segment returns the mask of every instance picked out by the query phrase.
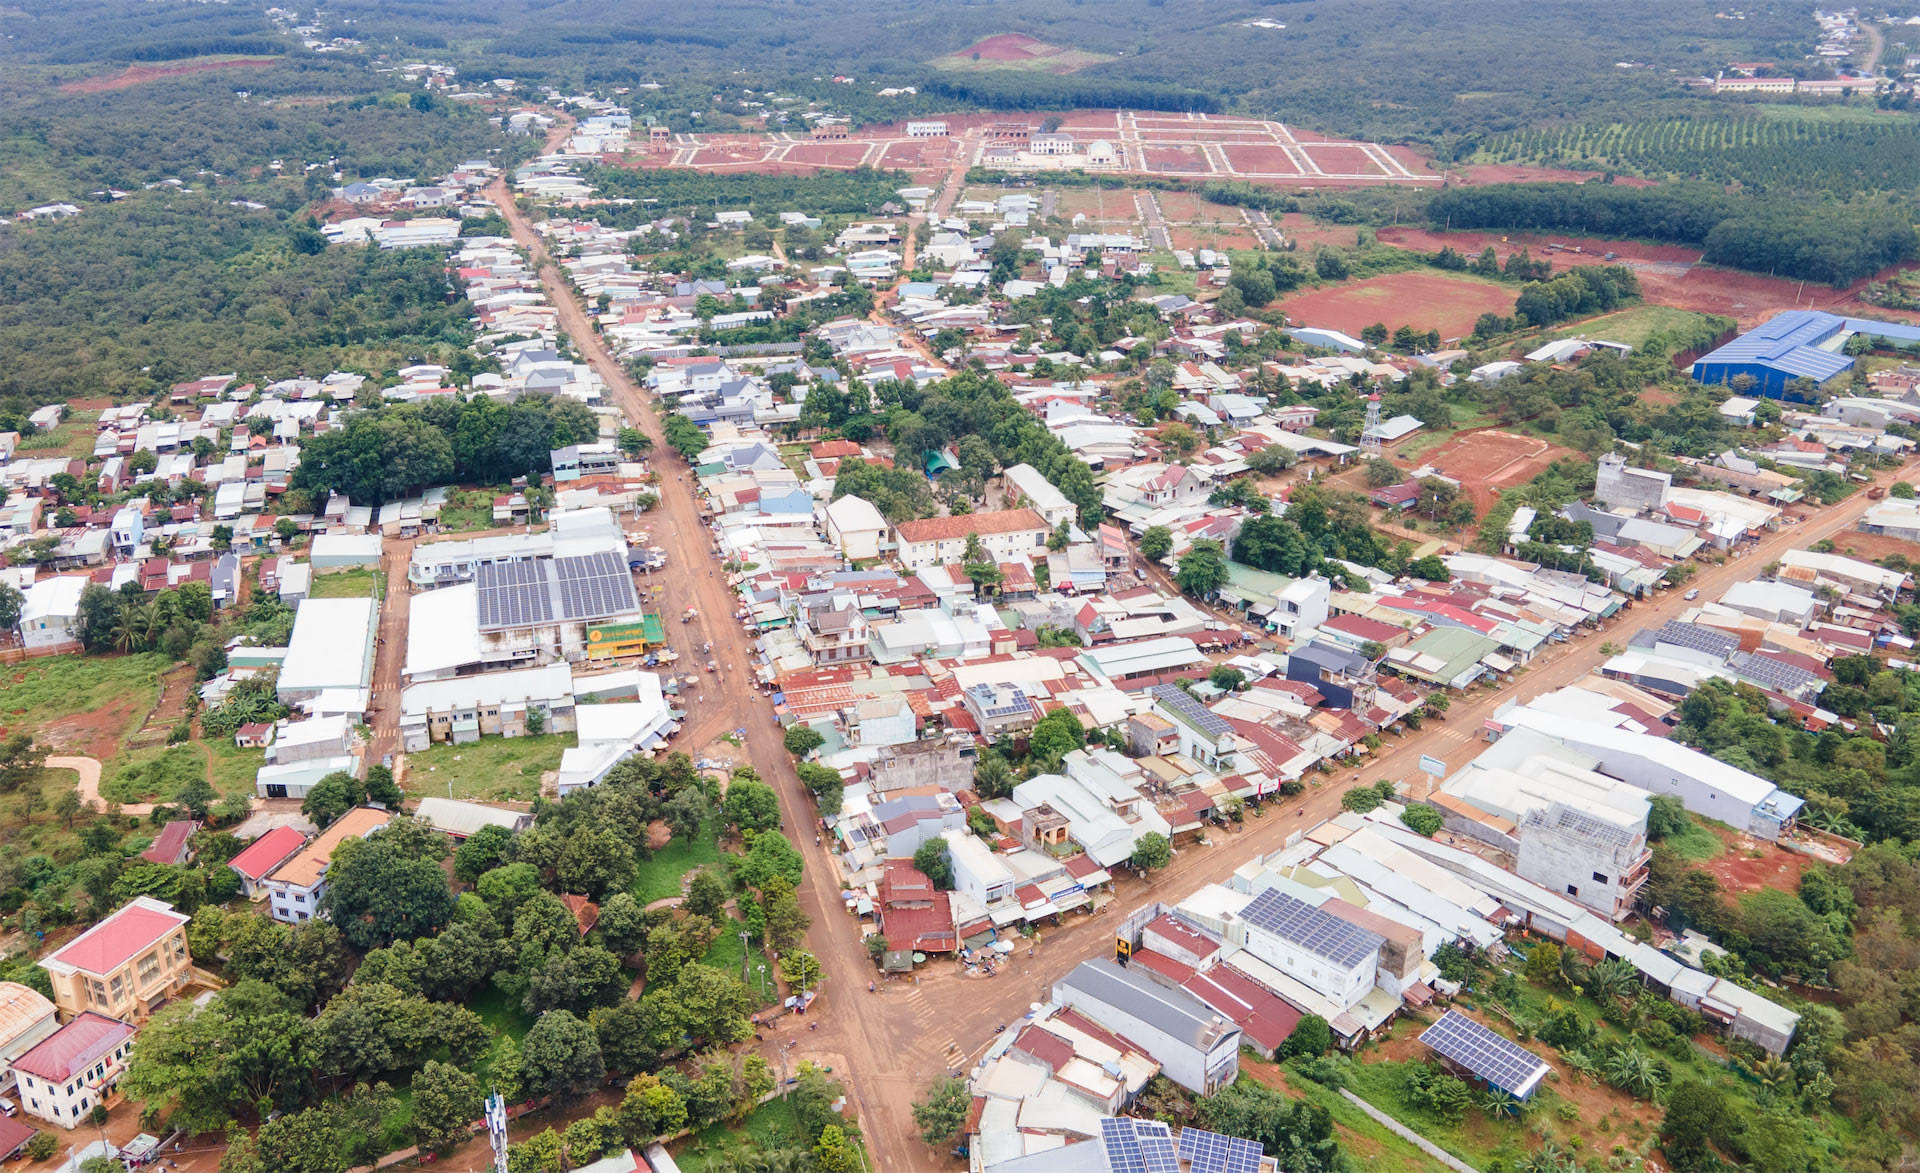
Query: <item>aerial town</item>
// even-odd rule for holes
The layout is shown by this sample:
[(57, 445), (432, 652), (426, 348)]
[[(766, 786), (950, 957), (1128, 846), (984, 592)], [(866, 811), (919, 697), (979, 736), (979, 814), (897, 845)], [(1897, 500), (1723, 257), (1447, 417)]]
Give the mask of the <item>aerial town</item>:
[[(1897, 1170), (1914, 1154), (1920, 845), (1920, 241), (1906, 183), (1920, 13), (1668, 13), (1639, 33), (1606, 16), (1591, 120), (1556, 122), (1548, 93), (1460, 138), (1436, 108), (1361, 115), (1289, 91), (1240, 96), (1185, 55), (1319, 35), (1310, 7), (1169, 35), (1165, 81), (1121, 72), (1133, 50), (1070, 14), (992, 36), (912, 23), (943, 56), (902, 70), (800, 20), (820, 63), (716, 68), (731, 40), (538, 16), (434, 0), (416, 14), (155, 3), (109, 7), (97, 47), (67, 16), (1, 50), (46, 126), (1, 121), (0, 351), (0, 823), (0, 1162), (34, 1172), (325, 1173), (411, 1167), (490, 1172), (1541, 1173)], [(116, 101), (157, 128), (155, 147), (93, 138)], [(1115, 28), (1151, 29), (1163, 10), (1116, 0)], [(1686, 105), (1680, 127), (1625, 93)]]

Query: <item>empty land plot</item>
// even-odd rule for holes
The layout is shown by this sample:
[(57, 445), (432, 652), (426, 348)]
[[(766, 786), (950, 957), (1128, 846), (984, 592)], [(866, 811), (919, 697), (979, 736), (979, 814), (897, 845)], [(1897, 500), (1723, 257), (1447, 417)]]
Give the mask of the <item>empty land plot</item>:
[(1283, 147), (1276, 145), (1233, 144), (1220, 147), (1234, 173), (1243, 174), (1272, 174), (1295, 175), (1302, 174), (1300, 167)]
[(1173, 247), (1183, 249), (1210, 248), (1218, 250), (1229, 249), (1257, 249), (1262, 246), (1256, 235), (1244, 225), (1220, 225), (1187, 224), (1173, 226), (1169, 230)]
[(1103, 189), (1091, 188), (1057, 188), (1056, 214), (1070, 220), (1074, 215), (1084, 215), (1091, 219), (1100, 219), (1103, 215)]
[(1496, 497), (1495, 491), (1531, 480), (1555, 460), (1578, 455), (1537, 438), (1493, 429), (1461, 433), (1445, 445), (1425, 455), (1425, 463), (1460, 481), (1463, 489), (1473, 500), (1477, 509), (1484, 513)]
[(1134, 148), (1142, 157), (1143, 170), (1151, 171), (1188, 172), (1207, 171), (1211, 169), (1201, 149), (1197, 146), (1158, 144), (1152, 144)]
[(1352, 226), (1323, 224), (1316, 221), (1309, 215), (1302, 213), (1287, 213), (1273, 218), (1284, 237), (1305, 246), (1322, 244), (1340, 247), (1354, 247), (1357, 243), (1357, 229)]
[(1371, 157), (1363, 146), (1356, 144), (1314, 143), (1302, 147), (1322, 170), (1330, 174), (1351, 175), (1384, 175), (1387, 171)]
[(1304, 324), (1338, 329), (1356, 335), (1370, 324), (1383, 323), (1392, 329), (1404, 325), (1420, 330), (1438, 330), (1445, 339), (1467, 335), (1481, 313), (1511, 314), (1518, 289), (1424, 271), (1412, 271), (1371, 278), (1296, 295), (1281, 302), (1290, 317)]
[(1024, 70), (1063, 74), (1115, 59), (1109, 55), (1051, 45), (1024, 34), (1000, 34), (977, 42), (953, 54), (937, 58), (929, 63), (936, 68), (955, 71)]
[(1238, 210), (1211, 203), (1190, 192), (1167, 191), (1155, 193), (1164, 217), (1171, 222), (1194, 221), (1206, 219), (1224, 219), (1239, 220)]
[(809, 143), (796, 145), (787, 152), (785, 161), (807, 165), (840, 168), (849, 168), (859, 165), (871, 148), (871, 144), (860, 142), (839, 143)]

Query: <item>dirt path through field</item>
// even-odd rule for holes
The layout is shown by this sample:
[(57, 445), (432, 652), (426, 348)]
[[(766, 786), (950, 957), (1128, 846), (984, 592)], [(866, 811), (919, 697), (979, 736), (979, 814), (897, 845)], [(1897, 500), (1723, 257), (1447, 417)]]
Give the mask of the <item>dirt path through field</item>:
[[(46, 768), (76, 771), (78, 778), (76, 788), (81, 796), (83, 803), (101, 809), (105, 806), (99, 796), (99, 786), (102, 770), (102, 764), (94, 758), (71, 756), (51, 756), (46, 759)], [(153, 803), (123, 803), (120, 809), (124, 815), (147, 815), (155, 808)]]

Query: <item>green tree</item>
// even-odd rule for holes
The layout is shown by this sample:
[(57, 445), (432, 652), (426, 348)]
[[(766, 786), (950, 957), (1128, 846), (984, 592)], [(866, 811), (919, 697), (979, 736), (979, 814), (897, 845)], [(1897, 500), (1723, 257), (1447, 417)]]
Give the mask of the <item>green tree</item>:
[(858, 1173), (861, 1167), (853, 1145), (846, 1137), (840, 1125), (828, 1125), (821, 1133), (812, 1150), (814, 1169), (819, 1173)]
[(1324, 1018), (1310, 1014), (1302, 1016), (1292, 1032), (1279, 1049), (1281, 1058), (1296, 1056), (1315, 1057), (1323, 1055), (1333, 1047), (1333, 1041), (1330, 1026)]
[(328, 869), (328, 884), (319, 906), (339, 928), (344, 939), (358, 949), (372, 949), (399, 939), (414, 939), (437, 931), (452, 919), (455, 901), (444, 870), (433, 860), (408, 857), (396, 843), (376, 837), (366, 840), (348, 839), (336, 848)]
[(1656, 842), (1673, 836), (1685, 834), (1691, 826), (1691, 819), (1681, 798), (1673, 795), (1654, 795), (1650, 797), (1647, 821), (1647, 838)]
[(1400, 817), (1401, 822), (1416, 833), (1429, 838), (1439, 832), (1444, 825), (1444, 819), (1439, 811), (1430, 806), (1414, 803), (1406, 806)]
[(1528, 980), (1539, 986), (1550, 988), (1559, 984), (1560, 976), (1561, 949), (1553, 942), (1540, 942), (1528, 955), (1524, 971)]
[(1733, 1111), (1725, 1092), (1716, 1086), (1688, 1080), (1675, 1084), (1668, 1096), (1659, 1134), (1662, 1149), (1675, 1169), (1689, 1171), (1716, 1168), (1720, 1165), (1714, 1153), (1715, 1144), (1724, 1144), (1738, 1135), (1738, 1118)]
[(456, 878), (466, 883), (475, 884), (483, 874), (508, 862), (511, 856), (513, 835), (506, 827), (490, 824), (478, 829), (454, 850), (454, 871)]
[(1163, 558), (1171, 551), (1173, 538), (1169, 527), (1156, 525), (1148, 528), (1141, 536), (1139, 546), (1142, 557), (1156, 562)]
[(796, 757), (804, 757), (825, 743), (824, 736), (809, 725), (797, 723), (787, 729), (784, 738), (785, 749)]
[(298, 1104), (310, 1091), (315, 1058), (308, 1023), (293, 1000), (263, 982), (245, 980), (218, 994), (203, 1009), (184, 1002), (166, 1008), (145, 1026), (121, 1084), (128, 1095), (149, 1104), (169, 1108), (175, 1123), (201, 1133), (224, 1129), (237, 1114), (265, 1102), (284, 1109)]
[(1199, 598), (1209, 597), (1226, 583), (1229, 574), (1219, 542), (1204, 540), (1195, 543), (1181, 558), (1175, 577), (1176, 583), (1184, 593)]
[(785, 877), (789, 882), (797, 887), (803, 871), (803, 859), (785, 836), (777, 831), (766, 831), (756, 836), (753, 845), (735, 868), (735, 876), (739, 883), (750, 889), (764, 889), (768, 881), (776, 875)]
[(606, 1071), (597, 1036), (590, 1026), (563, 1008), (545, 1012), (528, 1032), (521, 1046), (521, 1076), (525, 1093), (536, 1097), (549, 1096), (560, 1102), (570, 1102), (590, 1093), (605, 1079)]
[(1086, 747), (1086, 732), (1078, 717), (1068, 709), (1061, 707), (1048, 712), (1033, 728), (1029, 741), (1030, 750), (1034, 757), (1043, 761), (1056, 763), (1069, 753)]
[(1239, 669), (1227, 664), (1217, 664), (1208, 674), (1208, 683), (1224, 691), (1236, 691), (1246, 683), (1247, 678), (1245, 673)]
[(1156, 831), (1146, 831), (1136, 839), (1134, 849), (1129, 858), (1129, 864), (1140, 872), (1154, 871), (1165, 867), (1171, 861), (1172, 851), (1167, 837)]
[(772, 787), (762, 782), (748, 778), (736, 778), (729, 781), (722, 807), (722, 815), (726, 822), (742, 832), (756, 832), (778, 828), (781, 824), (781, 816), (777, 794)]
[(1341, 806), (1345, 810), (1357, 813), (1365, 813), (1376, 809), (1382, 804), (1382, 798), (1373, 786), (1355, 786), (1342, 793)]
[(411, 1081), (413, 1104), (411, 1127), (414, 1141), (422, 1149), (444, 1153), (471, 1137), (470, 1125), (481, 1117), (483, 1096), (479, 1082), (474, 1076), (450, 1064), (429, 1060)]
[(972, 1095), (965, 1080), (942, 1075), (936, 1079), (924, 1096), (914, 1101), (912, 1107), (914, 1118), (924, 1142), (937, 1149), (944, 1149), (957, 1137), (969, 1114)]
[(914, 866), (932, 882), (936, 889), (944, 891), (952, 889), (954, 880), (949, 846), (943, 838), (933, 838), (922, 843), (916, 850), (913, 857)]

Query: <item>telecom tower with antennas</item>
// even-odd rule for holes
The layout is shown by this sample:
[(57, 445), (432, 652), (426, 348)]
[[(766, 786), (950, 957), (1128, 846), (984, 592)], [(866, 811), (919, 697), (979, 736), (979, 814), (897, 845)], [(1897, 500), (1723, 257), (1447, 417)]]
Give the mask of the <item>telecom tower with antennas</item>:
[(1368, 459), (1382, 457), (1382, 446), (1380, 436), (1381, 396), (1376, 392), (1369, 396), (1366, 419), (1360, 445), (1362, 457)]
[(491, 1173), (508, 1173), (509, 1164), (508, 1145), (508, 1119), (504, 1098), (495, 1090), (484, 1102), (484, 1119), (487, 1126), (494, 1160)]

